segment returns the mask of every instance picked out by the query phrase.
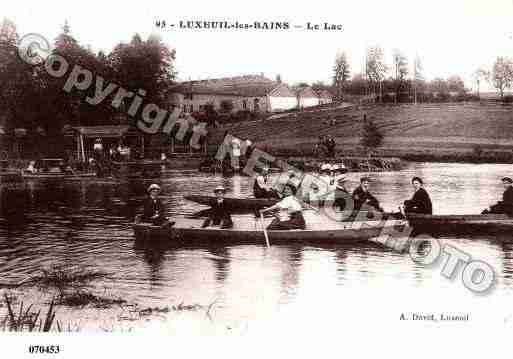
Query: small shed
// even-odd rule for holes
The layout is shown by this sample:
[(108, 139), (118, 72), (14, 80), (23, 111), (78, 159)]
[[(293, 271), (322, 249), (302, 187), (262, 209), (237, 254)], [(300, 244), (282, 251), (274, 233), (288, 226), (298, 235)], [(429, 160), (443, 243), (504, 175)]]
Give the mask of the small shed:
[(67, 136), (74, 137), (74, 141), (76, 144), (76, 157), (79, 162), (87, 162), (88, 158), (92, 156), (94, 140), (101, 139), (104, 147), (104, 151), (108, 151), (111, 146), (116, 146), (122, 140), (130, 142), (132, 144), (141, 146), (141, 152), (144, 153), (144, 137), (141, 132), (129, 125), (102, 125), (100, 126), (84, 126), (72, 127), (66, 130), (65, 135)]

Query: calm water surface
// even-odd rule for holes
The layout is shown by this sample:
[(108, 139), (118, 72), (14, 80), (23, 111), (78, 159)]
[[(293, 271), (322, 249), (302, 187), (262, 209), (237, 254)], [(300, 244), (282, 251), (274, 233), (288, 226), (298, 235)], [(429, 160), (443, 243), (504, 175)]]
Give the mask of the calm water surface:
[[(57, 265), (103, 272), (108, 276), (90, 281), (87, 290), (100, 296), (123, 299), (141, 308), (162, 308), (180, 304), (202, 306), (201, 309), (141, 316), (129, 306), (114, 306), (108, 309), (58, 307), (57, 315), (62, 321), (86, 330), (120, 330), (156, 328), (160, 330), (206, 332), (222, 330), (244, 331), (258, 323), (272, 323), (292, 330), (312, 322), (324, 323), (332, 321), (350, 320), (354, 317), (383, 317), (394, 320), (404, 311), (474, 311), (475, 320), (509, 321), (510, 313), (505, 311), (491, 317), (488, 308), (510, 302), (512, 297), (513, 247), (508, 237), (443, 238), (441, 239), (492, 265), (497, 273), (497, 285), (489, 295), (475, 295), (465, 288), (457, 277), (451, 280), (440, 276), (440, 266), (427, 268), (417, 265), (407, 256), (371, 243), (339, 245), (335, 247), (291, 246), (274, 246), (268, 249), (261, 245), (232, 246), (211, 248), (146, 248), (135, 245), (130, 223), (144, 196), (148, 182), (115, 184), (107, 181), (79, 181), (67, 183), (28, 183), (25, 190), (30, 199), (31, 206), (28, 222), (18, 225), (0, 222), (0, 273), (2, 282), (15, 282)], [(410, 164), (404, 171), (375, 174), (372, 189), (387, 210), (395, 210), (400, 203), (411, 196), (410, 179), (414, 174), (424, 178), (434, 204), (434, 212), (441, 214), (478, 213), (502, 195), (501, 176), (513, 174), (511, 165), (429, 164)], [(193, 172), (177, 172), (160, 181), (169, 215), (189, 213), (205, 207), (184, 201), (183, 194), (208, 194), (217, 185), (223, 184), (233, 196), (250, 196), (252, 183), (245, 177), (226, 178)], [(44, 306), (57, 291), (28, 285), (19, 289), (0, 289), (27, 303)], [(350, 188), (357, 186), (360, 174), (351, 173)], [(210, 305), (210, 319), (206, 315), (206, 308)]]

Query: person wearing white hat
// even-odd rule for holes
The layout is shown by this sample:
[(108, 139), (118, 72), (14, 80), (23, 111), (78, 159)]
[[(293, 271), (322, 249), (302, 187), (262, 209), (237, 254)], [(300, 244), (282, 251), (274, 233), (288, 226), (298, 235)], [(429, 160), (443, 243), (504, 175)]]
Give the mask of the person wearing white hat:
[(152, 223), (156, 225), (160, 225), (168, 219), (164, 216), (165, 210), (164, 206), (162, 202), (158, 197), (161, 191), (160, 186), (154, 183), (149, 186), (147, 190), (149, 194), (149, 198), (145, 201), (143, 214), (141, 218), (143, 222), (148, 222)]
[(260, 173), (256, 176), (253, 187), (253, 193), (255, 198), (279, 198), (275, 190), (273, 190), (271, 181), (268, 176), (269, 170), (266, 166), (260, 169)]
[(227, 205), (224, 197), (227, 190), (222, 186), (217, 186), (214, 191), (216, 198), (212, 205), (210, 209), (206, 211), (207, 217), (203, 223), (201, 228), (205, 228), (211, 225), (220, 225), (224, 229), (233, 228), (233, 220), (232, 222), (230, 211)]

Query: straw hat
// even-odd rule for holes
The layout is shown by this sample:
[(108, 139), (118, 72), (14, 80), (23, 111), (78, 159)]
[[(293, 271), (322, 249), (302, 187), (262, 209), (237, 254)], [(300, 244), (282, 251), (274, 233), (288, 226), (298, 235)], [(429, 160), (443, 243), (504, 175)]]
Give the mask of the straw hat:
[(150, 192), (153, 190), (158, 190), (159, 192), (161, 191), (161, 187), (159, 185), (155, 184), (151, 184), (148, 188), (147, 191)]
[(214, 189), (214, 193), (218, 192), (222, 192), (225, 193), (226, 191), (226, 189), (222, 186), (218, 186)]

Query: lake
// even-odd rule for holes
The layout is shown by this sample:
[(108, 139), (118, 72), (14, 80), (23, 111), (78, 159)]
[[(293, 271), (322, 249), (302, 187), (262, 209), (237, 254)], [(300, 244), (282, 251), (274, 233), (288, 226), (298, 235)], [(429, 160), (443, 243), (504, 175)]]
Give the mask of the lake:
[[(14, 224), (3, 220), (0, 224), (0, 282), (14, 283), (58, 266), (65, 269), (98, 272), (103, 274), (83, 284), (80, 290), (102, 298), (123, 299), (126, 303), (100, 307), (89, 304), (82, 307), (58, 305), (56, 317), (67, 326), (84, 331), (104, 331), (155, 330), (161, 332), (221, 333), (254, 330), (281, 331), (315, 330), (315, 326), (355, 321), (382, 323), (399, 320), (401, 313), (469, 313), (474, 322), (513, 323), (513, 315), (504, 309), (512, 299), (513, 257), (513, 242), (504, 237), (476, 236), (472, 238), (444, 237), (440, 239), (491, 265), (497, 274), (497, 282), (490, 293), (477, 295), (465, 288), (458, 276), (448, 279), (441, 275), (442, 263), (428, 268), (416, 263), (408, 256), (369, 242), (330, 246), (279, 245), (265, 248), (265, 244), (192, 248), (146, 247), (134, 244), (131, 222), (145, 196), (149, 182), (117, 183), (111, 181), (85, 180), (66, 183), (27, 182), (17, 193), (26, 195), (30, 203), (26, 222)], [(465, 214), (478, 213), (501, 198), (503, 189), (500, 179), (506, 175), (513, 175), (511, 165), (479, 164), (411, 163), (403, 171), (372, 174), (371, 189), (386, 210), (393, 210), (412, 195), (411, 176), (421, 176), (431, 196), (436, 214)], [(163, 187), (162, 196), (170, 216), (194, 212), (205, 207), (183, 200), (184, 194), (205, 194), (222, 184), (233, 196), (251, 196), (253, 183), (246, 177), (224, 177), (190, 171), (177, 171), (158, 181)], [(15, 307), (23, 302), (44, 310), (52, 298), (59, 293), (58, 288), (29, 284), (18, 288), (0, 290), (15, 297)], [(355, 188), (362, 173), (349, 173), (349, 189)], [(1, 306), (2, 318), (7, 308)]]

